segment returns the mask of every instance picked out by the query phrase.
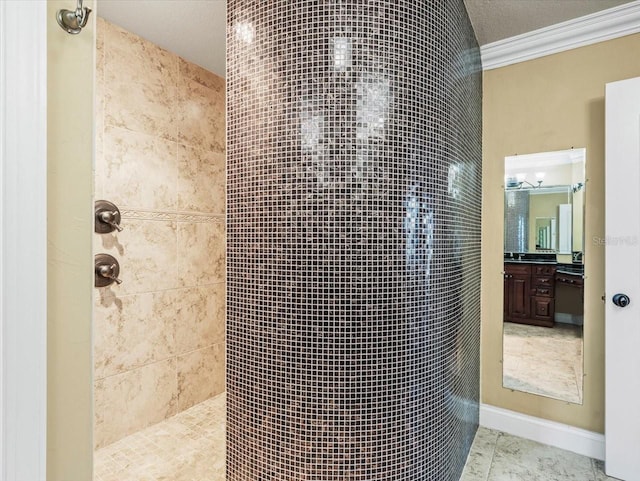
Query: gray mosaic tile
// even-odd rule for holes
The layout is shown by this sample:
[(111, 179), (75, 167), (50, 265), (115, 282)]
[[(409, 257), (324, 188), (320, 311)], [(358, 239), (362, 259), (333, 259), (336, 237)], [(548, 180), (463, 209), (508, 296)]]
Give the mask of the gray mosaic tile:
[(356, 0), (228, 0), (227, 267), (227, 361), (228, 425), (227, 478), (231, 481), (458, 480), (477, 427), (479, 366), (481, 153), (481, 77), (478, 47), (462, 1)]

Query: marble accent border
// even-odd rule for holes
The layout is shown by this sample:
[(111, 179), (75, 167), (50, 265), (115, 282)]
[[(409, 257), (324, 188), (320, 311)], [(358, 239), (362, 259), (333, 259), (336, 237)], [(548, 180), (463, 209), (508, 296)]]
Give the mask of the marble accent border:
[(124, 219), (147, 220), (154, 221), (170, 221), (185, 222), (208, 223), (225, 223), (225, 214), (198, 213), (184, 212), (153, 211), (126, 209), (121, 209), (121, 217)]
[(482, 70), (489, 70), (550, 55), (588, 45), (640, 32), (640, 2), (631, 2), (622, 5), (523, 34), (481, 46)]
[(605, 435), (564, 424), (531, 416), (485, 404), (480, 404), (480, 425), (487, 428), (500, 431), (520, 437), (563, 449), (575, 453), (599, 460), (605, 460)]

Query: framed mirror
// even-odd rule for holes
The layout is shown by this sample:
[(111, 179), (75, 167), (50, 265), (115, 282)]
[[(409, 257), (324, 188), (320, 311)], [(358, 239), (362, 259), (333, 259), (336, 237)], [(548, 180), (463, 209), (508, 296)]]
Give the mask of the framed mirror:
[(583, 393), (584, 247), (585, 170), (586, 150), (582, 148), (559, 151), (505, 157), (504, 225), (503, 387), (553, 398), (582, 405)]

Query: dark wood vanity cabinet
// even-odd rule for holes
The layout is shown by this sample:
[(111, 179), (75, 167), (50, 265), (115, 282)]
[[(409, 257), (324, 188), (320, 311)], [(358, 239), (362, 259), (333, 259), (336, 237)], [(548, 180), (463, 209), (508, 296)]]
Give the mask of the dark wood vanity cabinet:
[(505, 263), (504, 286), (504, 320), (513, 322), (550, 327), (554, 326), (555, 278), (556, 265), (520, 263)]
[(530, 306), (531, 273), (528, 265), (505, 264), (505, 319), (517, 321), (517, 319), (528, 319), (530, 316)]

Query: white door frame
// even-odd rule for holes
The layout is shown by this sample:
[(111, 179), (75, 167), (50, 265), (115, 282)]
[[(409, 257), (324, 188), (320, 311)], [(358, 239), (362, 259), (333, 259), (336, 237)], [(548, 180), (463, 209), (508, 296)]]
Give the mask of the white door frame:
[(23, 480), (46, 481), (47, 341), (47, 296), (47, 226), (46, 222), (47, 202), (47, 129), (47, 42), (46, 1), (0, 0), (0, 481)]

